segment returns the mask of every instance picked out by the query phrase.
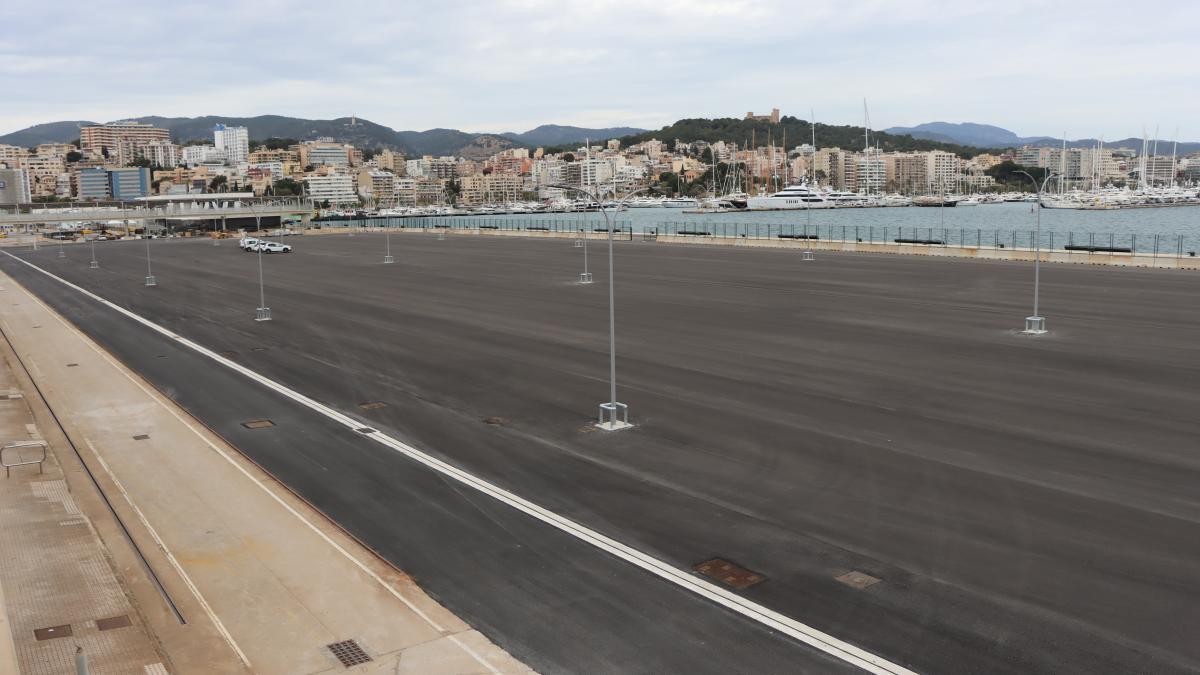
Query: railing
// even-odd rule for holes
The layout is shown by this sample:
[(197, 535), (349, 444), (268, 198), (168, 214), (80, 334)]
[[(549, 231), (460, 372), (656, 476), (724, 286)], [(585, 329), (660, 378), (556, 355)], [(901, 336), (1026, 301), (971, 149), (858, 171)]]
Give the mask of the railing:
[[(38, 440), (10, 442), (0, 447), (0, 464), (5, 468), (6, 478), (10, 477), (11, 468), (19, 466), (37, 464), (39, 468), (39, 473), (44, 473), (43, 465), (47, 457), (47, 445), (45, 441)], [(40, 456), (35, 459), (25, 459), (24, 450), (35, 448), (40, 449)], [(16, 461), (11, 461), (6, 458), (6, 451), (11, 456), (16, 455)]]

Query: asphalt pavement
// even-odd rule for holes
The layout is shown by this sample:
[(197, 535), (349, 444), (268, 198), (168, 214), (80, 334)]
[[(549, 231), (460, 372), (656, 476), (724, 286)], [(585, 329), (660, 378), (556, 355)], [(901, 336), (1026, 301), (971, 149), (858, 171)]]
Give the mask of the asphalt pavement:
[[(1200, 417), (1200, 277), (1195, 272), (1044, 265), (1041, 307), (1051, 332), (1038, 338), (1018, 334), (1032, 302), (1031, 264), (826, 253), (804, 263), (796, 252), (617, 243), (618, 398), (629, 405), (634, 428), (610, 434), (591, 425), (608, 391), (606, 246), (589, 243), (594, 285), (578, 285), (583, 253), (565, 240), (398, 234), (391, 237), (395, 265), (383, 265), (383, 235), (294, 237), (295, 252), (263, 258), (270, 322), (256, 323), (258, 259), (225, 242), (154, 240), (150, 251), (158, 287), (145, 288), (145, 242), (97, 244), (98, 270), (83, 246), (12, 252), (260, 372), (596, 530), (685, 569), (719, 556), (766, 577), (741, 595), (895, 662), (923, 672), (1184, 672), (1200, 669)], [(164, 391), (519, 659), (545, 672), (804, 672), (843, 668), (838, 662), (622, 563), (364, 440), (0, 254), (0, 265)], [(880, 580), (860, 589), (837, 579), (850, 571)], [(240, 423), (261, 416), (277, 422), (273, 429), (247, 430)]]

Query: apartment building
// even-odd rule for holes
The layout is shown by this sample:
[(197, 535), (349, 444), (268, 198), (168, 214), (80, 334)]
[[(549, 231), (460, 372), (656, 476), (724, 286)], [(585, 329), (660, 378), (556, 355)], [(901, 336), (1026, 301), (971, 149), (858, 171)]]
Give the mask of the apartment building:
[(306, 194), (316, 203), (326, 202), (335, 205), (359, 204), (359, 198), (355, 191), (353, 178), (347, 174), (330, 174), (326, 175), (307, 176), (303, 180), (306, 185)]
[(32, 196), (37, 197), (55, 196), (58, 191), (58, 177), (66, 172), (66, 164), (64, 156), (49, 156), (35, 155), (24, 159), (23, 163), (29, 182)]
[(927, 163), (928, 185), (927, 189), (931, 192), (954, 192), (961, 173), (961, 160), (953, 153), (935, 150), (925, 153)]
[(396, 176), (392, 173), (387, 171), (364, 169), (358, 173), (359, 194), (364, 197), (372, 199), (377, 203), (390, 203), (396, 198)]
[(216, 124), (213, 129), (214, 145), (216, 149), (225, 151), (226, 161), (230, 164), (236, 166), (247, 162), (249, 154), (249, 136), (247, 127), (233, 127), (222, 124)]
[(85, 126), (80, 129), (80, 144), (82, 149), (90, 152), (95, 156), (105, 157), (120, 164), (130, 164), (141, 156), (141, 148), (152, 141), (170, 141), (169, 131), (152, 125), (130, 121), (122, 121), (101, 125)]
[(169, 141), (158, 140), (149, 142), (142, 147), (142, 157), (150, 162), (153, 166), (164, 167), (173, 167), (179, 165), (182, 159), (182, 151), (180, 146)]
[(0, 145), (0, 164), (10, 169), (22, 168), (23, 159), (28, 156), (28, 152), (25, 148), (11, 145)]
[(910, 194), (926, 191), (929, 184), (928, 163), (924, 153), (891, 153), (884, 156), (885, 186), (888, 191)]
[(183, 163), (190, 167), (194, 167), (203, 164), (223, 164), (227, 158), (225, 151), (217, 148), (212, 145), (194, 145), (182, 147), (182, 155)]

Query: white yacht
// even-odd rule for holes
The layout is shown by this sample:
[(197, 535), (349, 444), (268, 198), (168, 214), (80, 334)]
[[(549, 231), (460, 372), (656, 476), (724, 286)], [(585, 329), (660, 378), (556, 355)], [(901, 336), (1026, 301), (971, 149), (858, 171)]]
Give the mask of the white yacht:
[(688, 197), (675, 197), (662, 200), (662, 206), (666, 208), (694, 208), (698, 206), (698, 203), (696, 199)]
[(835, 203), (824, 195), (808, 187), (806, 183), (802, 182), (788, 186), (776, 193), (747, 198), (747, 208), (751, 210), (788, 210), (812, 208), (832, 208)]

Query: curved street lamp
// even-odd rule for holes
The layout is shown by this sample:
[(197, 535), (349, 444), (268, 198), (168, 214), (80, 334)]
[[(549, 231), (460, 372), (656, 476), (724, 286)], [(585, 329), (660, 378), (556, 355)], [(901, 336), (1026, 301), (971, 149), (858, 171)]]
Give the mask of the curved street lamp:
[[(627, 404), (617, 402), (616, 389), (615, 306), (613, 249), (614, 233), (613, 221), (596, 193), (577, 186), (557, 184), (549, 187), (578, 192), (601, 204), (600, 211), (605, 219), (608, 232), (608, 279), (610, 366), (610, 395), (608, 403), (600, 403), (597, 427), (603, 430), (614, 431), (630, 427)], [(614, 208), (619, 211), (633, 196), (651, 191), (651, 187), (645, 187), (627, 194)], [(585, 231), (584, 242), (588, 238)]]
[(1025, 318), (1025, 327), (1022, 333), (1030, 335), (1041, 335), (1046, 333), (1045, 320), (1039, 313), (1040, 275), (1040, 215), (1042, 208), (1042, 195), (1050, 179), (1059, 175), (1058, 173), (1048, 173), (1040, 185), (1034, 176), (1023, 170), (1014, 171), (1027, 177), (1033, 182), (1036, 192), (1038, 205), (1036, 222), (1034, 295), (1033, 304), (1033, 315)]

